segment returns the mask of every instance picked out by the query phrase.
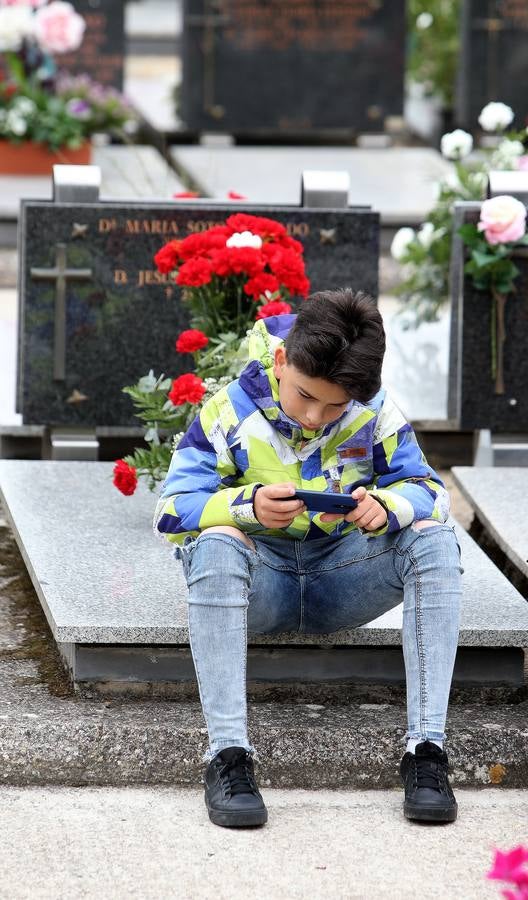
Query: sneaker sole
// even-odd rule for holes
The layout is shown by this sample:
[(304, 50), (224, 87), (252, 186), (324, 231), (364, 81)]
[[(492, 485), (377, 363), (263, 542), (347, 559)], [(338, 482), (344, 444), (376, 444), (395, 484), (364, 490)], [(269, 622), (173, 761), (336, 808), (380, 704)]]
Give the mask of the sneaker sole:
[(441, 822), (452, 822), (456, 820), (458, 808), (457, 805), (446, 807), (429, 807), (413, 806), (412, 804), (404, 803), (404, 814), (406, 818), (415, 820)]
[(224, 827), (247, 827), (264, 825), (268, 819), (268, 814), (266, 809), (243, 812), (224, 812), (208, 808), (209, 819), (215, 824)]

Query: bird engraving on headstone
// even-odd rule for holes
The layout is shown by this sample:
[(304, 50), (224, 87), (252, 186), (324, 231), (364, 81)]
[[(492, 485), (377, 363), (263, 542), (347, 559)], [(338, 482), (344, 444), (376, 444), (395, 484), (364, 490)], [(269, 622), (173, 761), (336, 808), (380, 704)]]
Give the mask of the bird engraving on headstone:
[(54, 321), (53, 377), (55, 381), (64, 381), (66, 372), (66, 321), (67, 287), (69, 280), (88, 281), (92, 279), (93, 273), (91, 269), (75, 269), (67, 267), (67, 246), (59, 242), (56, 246), (55, 266), (49, 269), (34, 267), (30, 270), (31, 277), (36, 280), (55, 282), (56, 287)]

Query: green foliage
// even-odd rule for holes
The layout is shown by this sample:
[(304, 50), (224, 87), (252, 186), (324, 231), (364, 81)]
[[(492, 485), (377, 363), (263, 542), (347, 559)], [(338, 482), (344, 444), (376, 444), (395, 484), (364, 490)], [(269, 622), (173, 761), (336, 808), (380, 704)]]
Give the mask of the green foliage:
[(507, 243), (491, 245), (487, 242), (482, 232), (479, 232), (476, 225), (467, 223), (459, 228), (459, 233), (470, 252), (470, 257), (464, 268), (465, 273), (471, 276), (474, 285), (479, 290), (506, 295), (515, 292), (515, 279), (519, 274), (519, 270), (511, 257), (517, 247), (528, 245), (528, 235), (524, 235), (519, 241)]
[[(408, 0), (407, 7), (408, 35), (408, 52), (407, 71), (410, 78), (425, 85), (429, 93), (439, 95), (445, 107), (451, 107), (453, 103), (459, 47), (459, 32), (460, 0)], [(420, 23), (427, 21), (424, 17), (432, 17), (431, 23), (426, 27), (420, 27)]]

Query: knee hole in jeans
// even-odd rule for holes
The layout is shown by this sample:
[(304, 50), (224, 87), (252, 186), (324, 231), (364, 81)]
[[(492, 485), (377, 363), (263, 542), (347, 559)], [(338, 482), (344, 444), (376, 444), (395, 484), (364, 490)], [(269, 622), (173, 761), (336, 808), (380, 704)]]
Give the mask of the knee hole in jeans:
[(199, 536), (209, 533), (217, 533), (226, 534), (242, 542), (251, 550), (255, 551), (255, 545), (245, 533), (238, 529), (232, 526), (212, 526), (202, 530)]

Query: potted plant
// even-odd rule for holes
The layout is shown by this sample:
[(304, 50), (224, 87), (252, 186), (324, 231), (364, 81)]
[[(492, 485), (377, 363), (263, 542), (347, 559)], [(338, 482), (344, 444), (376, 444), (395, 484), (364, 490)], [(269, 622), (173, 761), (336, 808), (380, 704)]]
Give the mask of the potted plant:
[(0, 0), (0, 157), (0, 174), (49, 174), (54, 163), (89, 164), (91, 157), (91, 136), (98, 132), (118, 132), (122, 134), (134, 124), (134, 114), (126, 101), (115, 89), (107, 89), (93, 82), (87, 76), (71, 77), (57, 72), (54, 55), (75, 50), (81, 45), (85, 27), (84, 19), (75, 11), (71, 3), (58, 0)]

